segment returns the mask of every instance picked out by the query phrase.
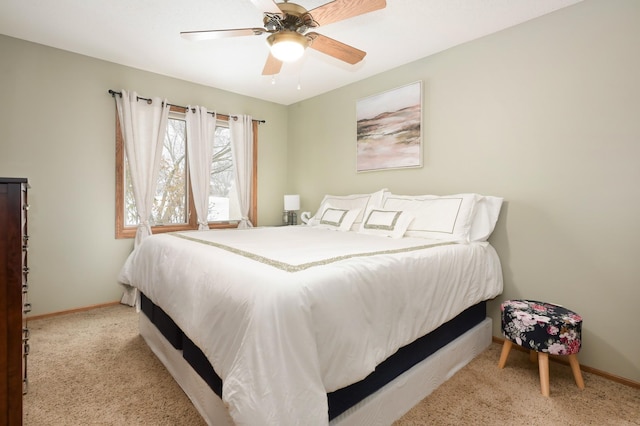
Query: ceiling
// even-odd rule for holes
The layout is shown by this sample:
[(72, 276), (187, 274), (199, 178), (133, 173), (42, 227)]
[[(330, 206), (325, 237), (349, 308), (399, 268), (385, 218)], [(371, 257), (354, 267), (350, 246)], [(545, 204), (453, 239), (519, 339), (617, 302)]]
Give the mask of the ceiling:
[[(361, 63), (349, 65), (309, 48), (298, 62), (284, 65), (281, 72), (274, 77), (260, 75), (269, 52), (264, 35), (217, 39), (197, 42), (185, 40), (178, 34), (182, 31), (261, 27), (263, 15), (250, 0), (118, 0), (100, 1), (78, 0), (1, 0), (0, 5), (0, 33), (10, 36), (132, 67), (285, 105), (294, 103), (332, 90), (466, 42), (501, 30), (576, 3), (582, 0), (387, 0), (387, 8), (314, 29), (319, 33), (366, 51), (367, 55)], [(297, 0), (308, 11), (329, 1), (324, 0)]]

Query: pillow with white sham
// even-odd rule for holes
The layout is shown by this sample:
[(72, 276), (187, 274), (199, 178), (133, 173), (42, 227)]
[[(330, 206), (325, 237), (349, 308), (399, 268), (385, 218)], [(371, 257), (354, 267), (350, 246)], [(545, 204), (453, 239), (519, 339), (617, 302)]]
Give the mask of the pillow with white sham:
[(365, 215), (364, 220), (359, 230), (360, 233), (367, 234), (376, 235), (394, 238), (402, 238), (414, 217), (411, 213), (403, 211), (388, 210), (380, 209), (374, 207), (368, 210)]
[(503, 198), (492, 196), (486, 196), (480, 195), (478, 197), (470, 229), (469, 241), (486, 241), (494, 230), (498, 219), (503, 201)]
[(325, 195), (316, 213), (308, 222), (308, 226), (317, 226), (328, 204), (334, 208), (350, 210), (356, 209), (360, 209), (359, 213), (351, 227), (351, 230), (357, 231), (362, 223), (364, 213), (367, 208), (375, 206), (379, 208), (386, 190), (385, 188), (370, 194), (354, 194), (341, 196), (333, 195)]
[(343, 209), (335, 208), (331, 205), (327, 205), (323, 212), (318, 224), (317, 227), (322, 228), (336, 230), (344, 232), (348, 231), (352, 228), (353, 223), (360, 213), (361, 209)]
[(427, 195), (398, 195), (386, 192), (381, 206), (388, 210), (400, 210), (410, 212), (414, 217), (404, 236), (426, 238), (458, 242), (470, 242), (469, 237), (472, 220), (478, 194), (460, 194), (443, 196)]

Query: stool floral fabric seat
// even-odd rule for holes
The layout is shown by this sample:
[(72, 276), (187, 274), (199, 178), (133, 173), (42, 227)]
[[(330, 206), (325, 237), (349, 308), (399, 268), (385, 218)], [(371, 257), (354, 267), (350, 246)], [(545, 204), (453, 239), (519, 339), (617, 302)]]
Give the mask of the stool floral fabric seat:
[(577, 386), (582, 389), (584, 384), (576, 354), (580, 351), (582, 344), (581, 340), (582, 320), (581, 316), (566, 308), (553, 304), (531, 300), (509, 300), (501, 303), (501, 310), (502, 330), (505, 340), (498, 368), (504, 368), (508, 355), (513, 343), (528, 349), (531, 351), (532, 360), (538, 359), (542, 394), (549, 397), (548, 355), (567, 355), (570, 363)]
[(521, 346), (540, 352), (545, 352), (555, 355), (567, 355), (579, 353), (581, 346), (581, 332), (582, 318), (577, 314), (563, 307), (547, 303), (534, 301), (511, 300), (501, 304), (502, 318), (502, 329), (505, 337)]

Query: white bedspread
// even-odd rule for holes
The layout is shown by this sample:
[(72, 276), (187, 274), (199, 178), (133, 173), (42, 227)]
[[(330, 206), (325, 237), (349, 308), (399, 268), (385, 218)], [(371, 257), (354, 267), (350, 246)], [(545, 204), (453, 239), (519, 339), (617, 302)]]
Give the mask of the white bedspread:
[(496, 296), (502, 292), (502, 275), (499, 261), (494, 249), (487, 243), (455, 244), (415, 238), (396, 239), (300, 226), (236, 230), (198, 231), (151, 236), (130, 255), (118, 280), (136, 287), (162, 308), (205, 354), (223, 381), (223, 398), (235, 423), (245, 425), (328, 425), (327, 393), (363, 379), (396, 350), (438, 327), (468, 307)]

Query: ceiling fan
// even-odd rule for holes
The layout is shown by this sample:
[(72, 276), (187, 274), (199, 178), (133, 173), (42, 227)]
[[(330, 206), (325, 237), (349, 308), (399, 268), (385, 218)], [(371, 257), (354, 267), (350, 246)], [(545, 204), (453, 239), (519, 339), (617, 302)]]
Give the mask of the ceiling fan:
[(335, 0), (308, 11), (303, 6), (285, 0), (279, 4), (272, 0), (250, 0), (256, 7), (264, 12), (264, 27), (180, 32), (181, 36), (190, 40), (202, 40), (240, 36), (269, 34), (266, 40), (271, 49), (263, 70), (262, 75), (273, 75), (279, 73), (284, 62), (292, 62), (300, 58), (307, 47), (336, 58), (350, 64), (355, 64), (361, 61), (365, 56), (366, 52), (315, 32), (307, 32), (309, 29), (332, 23), (381, 9), (386, 7), (386, 0)]

